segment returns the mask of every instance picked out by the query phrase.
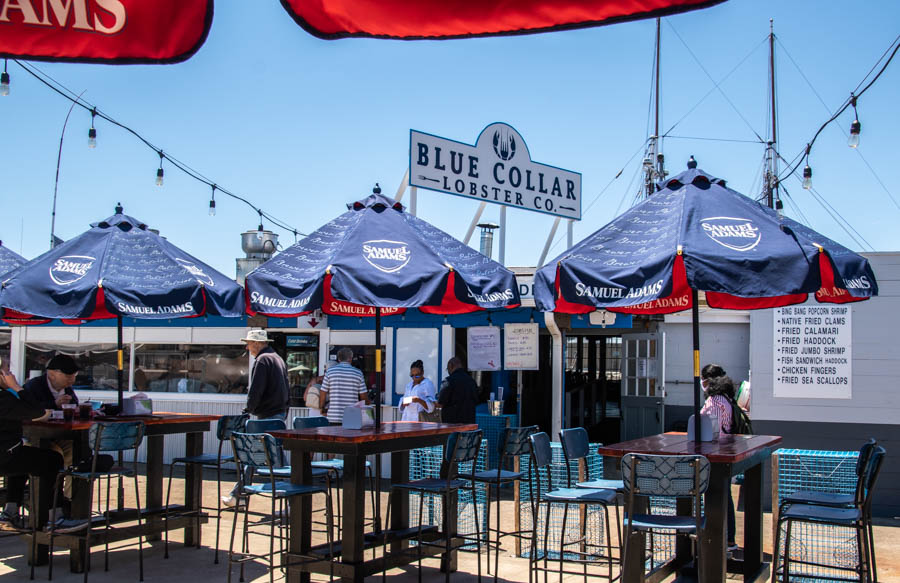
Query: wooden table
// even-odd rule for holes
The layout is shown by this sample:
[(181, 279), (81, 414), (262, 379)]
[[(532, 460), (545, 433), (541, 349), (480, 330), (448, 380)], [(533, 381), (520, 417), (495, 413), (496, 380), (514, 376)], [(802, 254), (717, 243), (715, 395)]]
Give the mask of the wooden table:
[[(385, 567), (382, 558), (364, 561), (364, 550), (380, 544), (383, 537), (364, 533), (365, 489), (365, 462), (368, 455), (391, 453), (391, 475), (394, 482), (407, 482), (409, 470), (409, 450), (444, 444), (451, 432), (477, 430), (477, 425), (406, 422), (383, 423), (378, 432), (372, 427), (356, 430), (335, 426), (298, 430), (274, 431), (272, 435), (283, 440), (284, 448), (291, 452), (292, 482), (299, 484), (311, 484), (311, 454), (318, 452), (342, 455), (344, 460), (342, 521), (342, 537), (339, 543), (340, 561), (334, 567), (334, 574), (347, 582), (362, 583), (365, 577), (379, 572)], [(311, 550), (312, 501), (308, 495), (290, 503), (290, 534), (288, 558), (293, 563), (312, 553), (322, 554), (323, 561), (289, 566), (287, 580), (291, 583), (309, 583), (311, 572), (330, 574), (330, 562), (323, 558), (328, 546)], [(391, 495), (391, 522), (388, 539), (391, 544), (391, 553), (387, 560), (388, 569), (415, 562), (415, 554), (401, 552), (416, 531), (408, 528), (409, 508), (408, 491), (393, 491)], [(450, 532), (441, 535), (452, 536), (456, 533), (456, 498), (452, 496), (448, 509)], [(444, 568), (452, 570), (455, 566), (455, 555), (448, 558)], [(424, 556), (439, 554), (442, 550), (429, 548)]]
[[(723, 435), (716, 441), (697, 443), (687, 438), (686, 434), (673, 432), (646, 437), (599, 448), (599, 453), (609, 458), (620, 458), (629, 453), (672, 455), (700, 454), (708, 458), (711, 466), (710, 483), (704, 501), (706, 521), (702, 539), (702, 583), (721, 583), (725, 581), (726, 569), (743, 573), (745, 583), (769, 580), (769, 565), (763, 562), (763, 512), (762, 505), (763, 495), (762, 474), (763, 462), (770, 456), (772, 449), (782, 441), (781, 436), (751, 435)], [(743, 559), (727, 561), (726, 525), (731, 477), (740, 473), (744, 473), (744, 524)], [(683, 541), (677, 545), (675, 561), (652, 572), (648, 580), (660, 581), (689, 560), (689, 545)], [(635, 559), (637, 553), (633, 553), (623, 566), (623, 581), (629, 583), (643, 576), (644, 564)], [(638, 532), (640, 540), (638, 548), (643, 548), (643, 536)], [(679, 513), (690, 513), (688, 507), (679, 509)], [(613, 468), (614, 463), (604, 463), (605, 474), (608, 466)]]
[[(185, 434), (185, 456), (193, 456), (202, 454), (203, 433), (210, 429), (210, 423), (218, 420), (219, 416), (161, 412), (148, 416), (99, 417), (91, 421), (76, 420), (69, 422), (57, 420), (23, 422), (24, 436), (41, 447), (47, 447), (50, 440), (73, 440), (73, 456), (76, 461), (90, 457), (89, 430), (94, 421), (117, 422), (141, 421), (145, 424), (146, 470), (145, 500), (142, 506), (142, 514), (145, 521), (144, 530), (147, 540), (159, 540), (164, 529), (163, 478), (164, 439), (166, 435)], [(202, 467), (190, 465), (186, 469), (184, 505), (172, 505), (173, 511), (200, 510), (202, 503)], [(90, 516), (91, 501), (87, 484), (82, 480), (73, 480), (72, 518), (86, 518)], [(70, 566), (73, 572), (82, 571), (83, 542), (75, 536), (56, 535), (53, 544), (70, 548)], [(169, 525), (169, 530), (185, 528), (185, 546), (198, 546), (200, 534), (192, 517), (174, 518)], [(46, 522), (52, 500), (38, 500), (39, 531)], [(38, 547), (37, 562), (42, 565), (47, 559), (47, 546), (42, 544)], [(39, 532), (38, 543), (46, 542), (48, 537)]]

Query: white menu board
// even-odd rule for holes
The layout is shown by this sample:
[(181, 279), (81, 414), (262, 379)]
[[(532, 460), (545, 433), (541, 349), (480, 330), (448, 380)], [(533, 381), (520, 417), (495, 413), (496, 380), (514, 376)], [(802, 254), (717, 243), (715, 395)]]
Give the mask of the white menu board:
[(501, 369), (500, 332), (500, 327), (488, 326), (472, 327), (467, 329), (468, 371), (497, 371)]
[(852, 390), (852, 362), (851, 309), (849, 305), (818, 304), (814, 305), (800, 305), (774, 309), (774, 396), (786, 398), (821, 398), (850, 399)]
[(504, 328), (504, 370), (538, 370), (538, 340), (539, 326), (535, 323), (505, 323)]

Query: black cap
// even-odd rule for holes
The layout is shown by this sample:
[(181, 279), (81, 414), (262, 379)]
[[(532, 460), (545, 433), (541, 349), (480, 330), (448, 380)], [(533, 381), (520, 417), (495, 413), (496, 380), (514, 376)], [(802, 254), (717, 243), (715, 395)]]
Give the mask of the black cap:
[(70, 356), (63, 354), (57, 354), (50, 360), (46, 366), (47, 370), (57, 370), (65, 374), (75, 374), (79, 369), (74, 359)]

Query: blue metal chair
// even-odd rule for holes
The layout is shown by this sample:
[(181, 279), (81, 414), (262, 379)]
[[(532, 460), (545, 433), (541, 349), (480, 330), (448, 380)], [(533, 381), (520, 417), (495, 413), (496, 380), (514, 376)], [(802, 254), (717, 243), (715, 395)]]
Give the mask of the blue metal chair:
[[(333, 539), (333, 515), (331, 499), (326, 489), (320, 486), (301, 485), (283, 481), (276, 481), (275, 471), (281, 462), (281, 449), (275, 437), (265, 433), (256, 434), (233, 432), (231, 436), (232, 447), (238, 463), (240, 484), (238, 496), (245, 500), (245, 504), (237, 506), (234, 515), (229, 547), (229, 569), (227, 579), (231, 583), (232, 567), (234, 563), (240, 564), (240, 580), (244, 581), (244, 563), (261, 558), (269, 563), (270, 582), (274, 582), (274, 563), (275, 519), (270, 521), (270, 530), (268, 535), (270, 546), (268, 555), (254, 555), (249, 552), (249, 500), (251, 496), (258, 495), (271, 498), (271, 516), (276, 516), (276, 502), (288, 500), (291, 496), (311, 496), (317, 494), (325, 494), (327, 528), (326, 533), (327, 540), (328, 558), (332, 563), (332, 577), (334, 552)], [(244, 516), (242, 543), (241, 553), (234, 553), (234, 542), (240, 506), (243, 506)], [(246, 480), (244, 476), (251, 476), (260, 469), (268, 469), (266, 483), (253, 484)], [(322, 556), (311, 556), (302, 558), (309, 562), (320, 561)], [(278, 535), (279, 540), (283, 550), (284, 537)]]
[[(636, 545), (631, 542), (631, 534), (636, 531), (650, 533), (661, 530), (687, 535), (693, 540), (698, 580), (702, 580), (701, 537), (705, 522), (702, 512), (701, 496), (708, 490), (710, 475), (710, 462), (702, 455), (662, 455), (628, 454), (621, 459), (626, 502), (623, 562), (627, 562), (629, 553), (639, 553), (638, 564), (644, 565), (644, 544)], [(692, 500), (692, 514), (688, 516), (678, 516), (654, 514), (649, 510), (640, 513), (636, 507), (636, 498), (649, 496)]]
[[(566, 542), (565, 538), (568, 507), (573, 504), (582, 507), (598, 505), (603, 509), (606, 534), (605, 556), (599, 562), (607, 565), (609, 581), (613, 579), (612, 566), (620, 561), (613, 556), (612, 540), (608, 508), (610, 504), (615, 505), (617, 493), (613, 490), (580, 488), (574, 487), (578, 480), (573, 480), (568, 459), (566, 464), (567, 482), (565, 487), (554, 486), (551, 468), (552, 462), (552, 452), (549, 436), (542, 432), (531, 435), (532, 454), (530, 469), (535, 473), (531, 483), (536, 485), (538, 511), (541, 504), (545, 504), (546, 510), (544, 525), (544, 542), (542, 552), (544, 566), (540, 569), (538, 556), (534, 544), (531, 559), (531, 568), (536, 572), (540, 570), (548, 572), (548, 551), (549, 527), (552, 504), (563, 504), (563, 517), (559, 551), (559, 571), (561, 583), (564, 574), (581, 574), (587, 579), (587, 565), (598, 563), (597, 557), (588, 551), (585, 527), (587, 521), (582, 521), (582, 531), (580, 540)], [(584, 564), (583, 574), (565, 570), (566, 553), (579, 557), (568, 561)], [(581, 551), (566, 550), (566, 546), (581, 544)], [(537, 540), (536, 533), (537, 521), (533, 521), (533, 539)], [(575, 434), (570, 434), (569, 439), (574, 443), (579, 437)], [(546, 491), (542, 492), (542, 479), (547, 485)], [(563, 441), (563, 451), (566, 456), (565, 443)], [(586, 445), (587, 438), (585, 433), (584, 440)], [(543, 479), (541, 475), (542, 469), (544, 474)]]
[[(779, 513), (774, 554), (773, 580), (787, 583), (793, 576), (795, 580), (805, 580), (811, 576), (801, 570), (805, 567), (821, 568), (826, 566), (829, 570), (850, 571), (856, 575), (860, 583), (877, 581), (870, 519), (872, 496), (886, 453), (883, 447), (875, 446), (871, 451), (863, 473), (862, 486), (859, 499), (852, 506), (823, 505), (804, 503), (785, 504)], [(791, 557), (792, 527), (795, 522), (825, 526), (830, 526), (851, 528), (855, 530), (858, 562), (853, 567), (837, 564), (824, 564)], [(791, 573), (791, 564), (800, 564), (800, 572)], [(781, 553), (782, 526), (784, 529), (784, 552)]]
[[(451, 494), (461, 489), (471, 489), (476, 529), (475, 537), (478, 556), (478, 582), (481, 583), (481, 538), (477, 507), (475, 500), (475, 483), (471, 478), (465, 479), (458, 474), (458, 464), (463, 463), (471, 463), (472, 468), (476, 467), (482, 439), (482, 430), (451, 433), (444, 449), (439, 477), (414, 480), (410, 482), (392, 484), (390, 488), (419, 493), (419, 503), (417, 535), (418, 581), (422, 582), (422, 567), (423, 547), (428, 546), (435, 546), (444, 548), (444, 557), (449, 561), (449, 555), (453, 550), (451, 533), (449, 531), (449, 517), (447, 511)], [(442, 502), (442, 543), (429, 542), (423, 539), (424, 498), (426, 494), (440, 495)], [(383, 529), (383, 543), (386, 550), (388, 545), (389, 529)], [(388, 555), (386, 551), (384, 557), (385, 563), (381, 579), (386, 582), (387, 561)], [(391, 503), (389, 498), (385, 521), (390, 524)], [(450, 583), (450, 568), (445, 571), (445, 582)], [(454, 535), (463, 539), (471, 538), (471, 533)]]
[[(487, 533), (488, 542), (487, 546), (488, 572), (490, 572), (490, 533), (495, 531), (496, 537), (493, 543), (495, 552), (494, 581), (498, 580), (500, 542), (502, 537), (511, 536), (518, 538), (528, 538), (532, 531), (522, 531), (502, 532), (500, 514), (500, 488), (504, 485), (530, 477), (522, 472), (503, 469), (504, 465), (509, 466), (508, 461), (517, 460), (521, 456), (530, 454), (531, 448), (530, 436), (538, 431), (537, 425), (522, 427), (507, 427), (502, 429), (498, 446), (498, 464), (497, 468), (471, 474), (461, 474), (460, 478), (469, 479), (487, 486), (487, 504), (486, 513), (488, 522)], [(489, 523), (490, 517), (490, 490), (493, 485), (496, 495), (496, 516), (497, 524), (496, 528), (491, 528)], [(529, 494), (532, 491), (529, 479)], [(534, 514), (531, 521), (534, 522)]]
[[(807, 504), (842, 508), (862, 506), (865, 490), (865, 481), (871, 455), (877, 444), (875, 438), (870, 438), (859, 450), (855, 470), (857, 477), (856, 488), (854, 494), (813, 491), (797, 491), (786, 496), (779, 505), (779, 516), (787, 506), (795, 504)], [(877, 571), (873, 542), (873, 533), (870, 509), (863, 518), (865, 522), (870, 546), (868, 553), (871, 558), (871, 564), (873, 580), (877, 580)]]
[[(216, 454), (203, 454), (195, 456), (176, 457), (171, 461), (165, 508), (165, 547), (164, 558), (169, 558), (169, 521), (172, 516), (170, 509), (171, 488), (174, 468), (177, 464), (191, 465), (216, 468), (217, 493), (216, 498), (216, 541), (214, 555), (214, 564), (218, 564), (219, 537), (221, 514), (221, 472), (222, 464), (234, 461), (234, 456), (222, 457), (223, 444), (230, 443), (231, 432), (243, 430), (245, 424), (249, 418), (248, 414), (221, 416), (216, 425), (216, 435), (219, 442)], [(201, 535), (201, 520), (203, 510), (213, 510), (201, 507), (189, 512), (180, 512), (179, 516), (196, 516), (197, 548), (201, 547), (200, 539)]]
[[(94, 487), (96, 480), (106, 480), (106, 511), (99, 514), (106, 519), (103, 521), (105, 549), (104, 570), (108, 571), (110, 531), (116, 529), (111, 525), (110, 496), (111, 484), (114, 478), (130, 477), (134, 479), (136, 514), (138, 528), (139, 564), (139, 580), (143, 582), (143, 519), (140, 504), (138, 473), (137, 450), (142, 441), (145, 427), (142, 421), (118, 422), (94, 423), (89, 430), (89, 442), (93, 454), (91, 468), (89, 472), (79, 471), (73, 467), (58, 473), (54, 494), (53, 508), (59, 507), (58, 497), (62, 480), (67, 476), (89, 481), (89, 500), (93, 501)], [(112, 467), (105, 471), (98, 470), (97, 463), (101, 453), (124, 452), (130, 450), (134, 453), (132, 467)], [(63, 536), (83, 539), (84, 555), (83, 559), (84, 573), (84, 582), (87, 583), (90, 564), (91, 538), (95, 528), (92, 515), (84, 531)], [(55, 523), (51, 522), (49, 534), (49, 545), (51, 558), (55, 534)], [(52, 580), (53, 564), (51, 559), (47, 576)], [(101, 507), (101, 496), (102, 490), (98, 490), (98, 507)]]

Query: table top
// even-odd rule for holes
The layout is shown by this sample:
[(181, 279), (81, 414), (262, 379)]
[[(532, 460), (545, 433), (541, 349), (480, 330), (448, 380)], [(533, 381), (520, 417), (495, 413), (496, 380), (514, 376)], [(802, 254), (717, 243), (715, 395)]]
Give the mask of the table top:
[(442, 435), (462, 431), (470, 431), (479, 429), (476, 424), (456, 424), (413, 422), (388, 422), (382, 424), (380, 431), (375, 431), (375, 427), (368, 427), (360, 429), (346, 429), (340, 426), (333, 426), (321, 427), (298, 430), (285, 430), (269, 432), (275, 437), (288, 441), (294, 440), (307, 441), (341, 443), (358, 443), (377, 442), (435, 435)]
[(614, 457), (621, 457), (629, 453), (676, 455), (701, 454), (714, 463), (736, 463), (749, 458), (761, 450), (779, 444), (782, 440), (782, 436), (758, 435), (737, 435), (725, 434), (715, 441), (697, 443), (692, 439), (688, 439), (686, 433), (670, 432), (599, 447), (599, 455)]
[(98, 416), (91, 420), (85, 421), (76, 419), (72, 421), (56, 420), (32, 421), (24, 421), (22, 425), (29, 427), (56, 428), (62, 430), (73, 431), (88, 430), (94, 422), (120, 422), (141, 421), (146, 425), (168, 425), (182, 423), (210, 422), (219, 420), (220, 415), (165, 412), (157, 412), (151, 415), (119, 416), (114, 417)]

